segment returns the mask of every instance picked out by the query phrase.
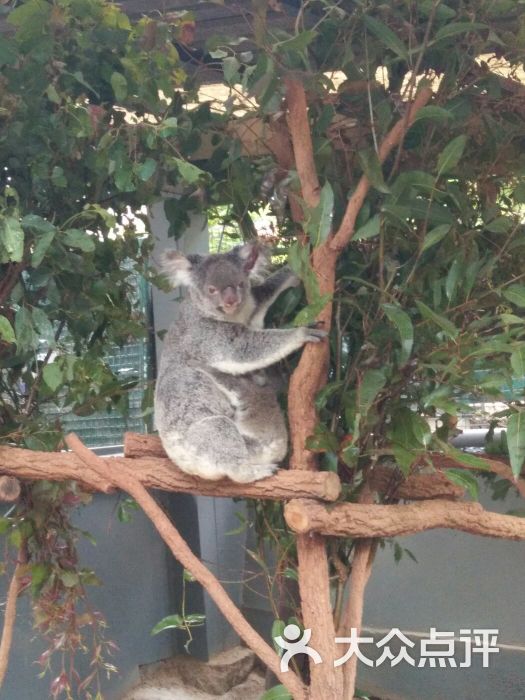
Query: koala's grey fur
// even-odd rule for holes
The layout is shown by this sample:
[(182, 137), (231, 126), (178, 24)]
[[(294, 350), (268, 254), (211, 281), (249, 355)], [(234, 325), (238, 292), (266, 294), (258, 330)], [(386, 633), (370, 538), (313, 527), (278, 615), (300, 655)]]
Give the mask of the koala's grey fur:
[(287, 449), (287, 429), (275, 392), (263, 370), (301, 347), (305, 342), (319, 342), (327, 333), (316, 328), (264, 329), (264, 317), (271, 304), (284, 289), (298, 284), (298, 280), (286, 267), (271, 275), (261, 284), (252, 286), (251, 279), (260, 275), (262, 256), (255, 246), (247, 244), (224, 254), (185, 257), (175, 251), (165, 254), (162, 269), (174, 286), (179, 284), (189, 287), (189, 297), (180, 304), (180, 313), (166, 336), (157, 380), (155, 400), (155, 418), (160, 437), (167, 455), (184, 471), (209, 479), (229, 478), (238, 482), (249, 482), (269, 476), (285, 456)]

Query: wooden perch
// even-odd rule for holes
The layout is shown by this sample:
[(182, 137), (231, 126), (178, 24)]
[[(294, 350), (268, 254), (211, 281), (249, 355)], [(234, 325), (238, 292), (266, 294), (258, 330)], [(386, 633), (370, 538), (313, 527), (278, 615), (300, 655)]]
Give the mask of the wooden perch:
[[(475, 456), (483, 459), (486, 464), (486, 471), (491, 472), (511, 482), (515, 487), (523, 498), (525, 498), (525, 479), (522, 477), (516, 480), (510, 466), (505, 462), (481, 455)], [(443, 469), (454, 468), (466, 469), (483, 473), (484, 470), (478, 467), (469, 466), (459, 462), (453, 458), (447, 455), (432, 453), (430, 456), (431, 460), (435, 467)]]
[(525, 519), (486, 511), (477, 503), (458, 503), (437, 500), (405, 505), (376, 505), (344, 503), (329, 507), (303, 499), (290, 501), (285, 507), (285, 519), (290, 528), (298, 533), (314, 532), (329, 536), (336, 536), (356, 538), (392, 537), (413, 534), (431, 529), (442, 528), (454, 529), (477, 535), (515, 540), (525, 540)]
[[(443, 474), (437, 472), (425, 474), (411, 474), (394, 488), (391, 493), (391, 497), (407, 500), (443, 499), (455, 500), (463, 497), (464, 489), (454, 484)], [(383, 466), (375, 466), (368, 479), (368, 483), (371, 489), (383, 494), (388, 492), (396, 474), (393, 469)]]
[[(167, 515), (139, 481), (135, 472), (123, 463), (120, 468), (111, 470), (111, 479), (114, 485), (131, 495), (149, 518), (166, 544), (183, 567), (189, 571), (208, 593), (219, 609), (240, 637), (275, 675), (287, 689), (295, 700), (306, 700), (306, 690), (298, 676), (293, 671), (281, 673), (279, 657), (273, 649), (247, 621), (219, 581), (191, 550)], [(80, 462), (104, 479), (107, 473), (107, 460), (100, 458), (83, 445), (77, 436), (71, 432), (66, 438), (66, 443), (74, 452)]]
[[(170, 489), (163, 486), (158, 486), (167, 490), (176, 490), (205, 495), (233, 497), (266, 498), (276, 500), (285, 500), (298, 497), (311, 498), (332, 502), (339, 498), (341, 491), (341, 484), (338, 476), (332, 472), (309, 474), (293, 473), (283, 469), (270, 478), (249, 484), (237, 484), (226, 479), (212, 482), (188, 475), (177, 469), (170, 460), (168, 468), (170, 478), (174, 478), (172, 472), (176, 471), (177, 484), (185, 488)], [(159, 437), (155, 435), (126, 432), (124, 436), (124, 456), (135, 460), (149, 457), (166, 460), (167, 457)]]
[[(276, 500), (282, 500), (300, 497), (319, 499), (331, 502), (337, 500), (341, 489), (339, 478), (333, 473), (302, 474), (281, 469), (273, 476), (263, 480), (246, 484), (238, 484), (225, 479), (217, 481), (204, 480), (187, 474), (178, 469), (166, 456), (150, 456), (132, 459), (121, 457), (103, 458), (108, 478), (104, 478), (87, 467), (75, 454), (64, 452), (42, 452), (2, 446), (0, 450), (0, 473), (24, 479), (43, 479), (55, 481), (72, 480), (79, 481), (92, 490), (108, 492), (113, 488), (112, 473), (124, 467), (133, 471), (135, 478), (145, 486), (170, 491), (221, 497), (262, 498)], [(156, 444), (155, 436), (149, 436), (151, 444)], [(135, 444), (139, 441), (134, 437), (131, 441)]]

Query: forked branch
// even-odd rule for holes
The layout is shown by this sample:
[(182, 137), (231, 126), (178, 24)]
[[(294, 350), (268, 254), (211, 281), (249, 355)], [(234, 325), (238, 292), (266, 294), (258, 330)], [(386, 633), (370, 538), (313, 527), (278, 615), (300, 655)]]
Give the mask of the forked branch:
[[(198, 558), (191, 550), (174, 525), (158, 504), (139, 481), (130, 469), (123, 465), (121, 469), (112, 471), (111, 480), (115, 486), (130, 494), (142, 508), (178, 561), (189, 571), (208, 593), (233, 628), (241, 638), (276, 676), (289, 691), (295, 700), (306, 700), (306, 690), (301, 681), (294, 672), (281, 673), (279, 658), (275, 652), (251, 626), (231, 599), (220, 582)], [(74, 433), (67, 435), (66, 443), (89, 469), (98, 474), (105, 475), (107, 471), (105, 462), (85, 446)]]

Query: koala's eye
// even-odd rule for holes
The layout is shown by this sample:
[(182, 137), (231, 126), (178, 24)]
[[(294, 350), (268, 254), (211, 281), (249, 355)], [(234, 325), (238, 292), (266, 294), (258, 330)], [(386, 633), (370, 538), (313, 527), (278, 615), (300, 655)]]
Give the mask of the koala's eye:
[(208, 292), (211, 294), (215, 294), (217, 292), (217, 288), (213, 286), (209, 286), (208, 288)]
[(245, 284), (243, 281), (239, 282), (238, 287), (238, 288), (243, 289), (245, 285)]

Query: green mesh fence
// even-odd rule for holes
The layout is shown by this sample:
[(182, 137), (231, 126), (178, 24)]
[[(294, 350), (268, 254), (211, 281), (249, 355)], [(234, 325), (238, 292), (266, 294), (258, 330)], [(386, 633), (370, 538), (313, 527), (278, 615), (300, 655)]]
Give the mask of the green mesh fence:
[[(134, 342), (122, 347), (115, 347), (106, 357), (106, 362), (113, 372), (121, 379), (137, 382), (137, 387), (129, 390), (126, 395), (127, 407), (125, 414), (114, 408), (109, 412), (105, 411), (97, 412), (87, 416), (78, 416), (70, 412), (61, 411), (55, 406), (48, 406), (42, 409), (51, 418), (59, 418), (65, 432), (75, 431), (88, 447), (101, 447), (122, 444), (124, 431), (145, 432), (151, 431), (151, 416), (143, 416), (142, 404), (148, 381), (152, 376), (152, 365), (153, 352), (152, 343), (148, 340)], [(142, 311), (147, 318), (149, 314), (149, 285), (141, 278), (137, 278), (137, 298)]]

